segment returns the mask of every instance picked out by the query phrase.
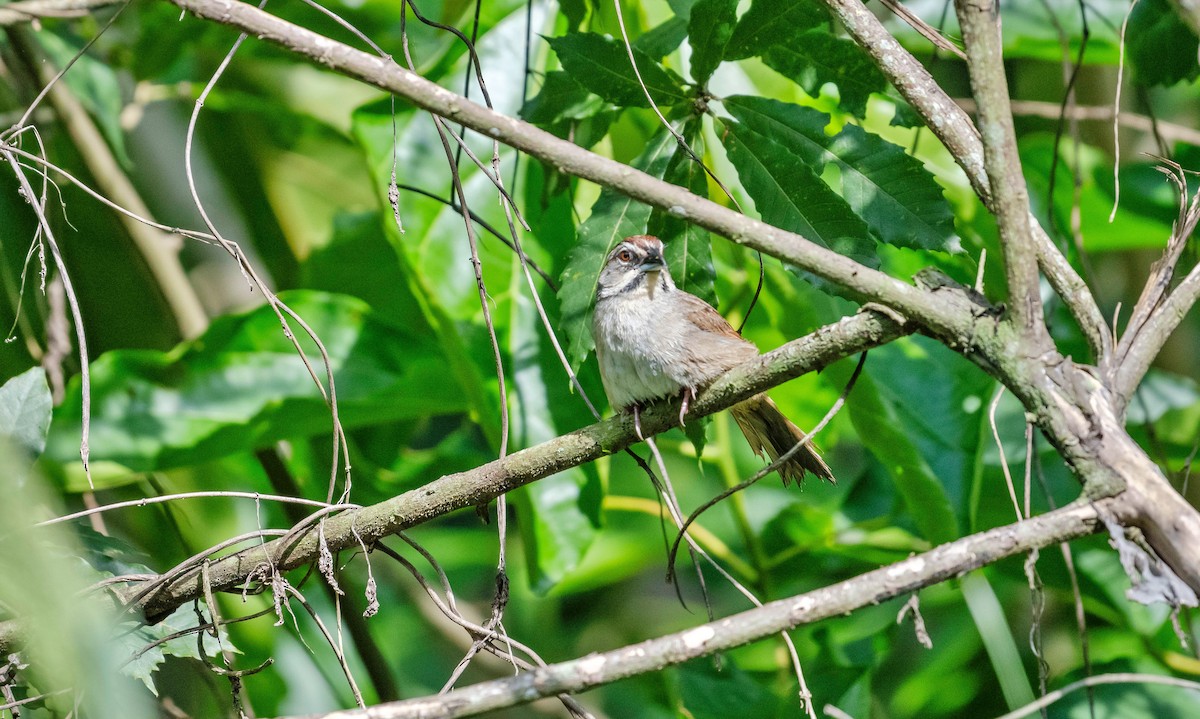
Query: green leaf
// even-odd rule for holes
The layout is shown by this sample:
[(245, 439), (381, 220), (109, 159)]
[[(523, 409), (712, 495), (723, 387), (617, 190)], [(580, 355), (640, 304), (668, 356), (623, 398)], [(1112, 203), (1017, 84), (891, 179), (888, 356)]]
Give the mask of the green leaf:
[(588, 12), (588, 4), (587, 0), (561, 0), (559, 3), (560, 10), (566, 19), (568, 28), (573, 31), (578, 29), (586, 17)]
[(724, 57), (726, 46), (732, 36), (736, 15), (738, 0), (699, 0), (693, 8), (688, 28), (689, 43), (692, 49), (691, 64), (691, 73), (693, 80), (704, 86)]
[(757, 211), (765, 222), (801, 234), (812, 241), (850, 256), (877, 264), (874, 245), (865, 222), (787, 146), (736, 121), (720, 121), (722, 141), (744, 187), (754, 201)]
[(1132, 9), (1126, 34), (1129, 59), (1135, 69), (1138, 80), (1145, 85), (1173, 85), (1181, 81), (1194, 81), (1200, 74), (1197, 53), (1200, 39), (1182, 20), (1167, 0), (1140, 0)]
[[(590, 463), (582, 467), (576, 467), (523, 487), (512, 495), (518, 503), (521, 530), (531, 587), (535, 592), (545, 595), (578, 566), (595, 538), (601, 522), (600, 509), (602, 491), (596, 466)], [(509, 332), (514, 406), (510, 416), (514, 444), (525, 447), (552, 439), (573, 426), (559, 425), (558, 417), (571, 414), (560, 410), (570, 404), (582, 406), (582, 399), (572, 395), (565, 371), (548, 339), (532, 301), (524, 277), (514, 274), (510, 291), (514, 297)]]
[[(130, 165), (120, 118), (124, 103), (118, 78), (112, 66), (85, 54), (79, 57), (63, 77), (63, 81), (80, 102), (93, 117), (116, 157), (125, 167)], [(43, 31), (36, 36), (41, 45), (56, 67), (63, 68), (73, 59), (82, 47), (69, 44), (62, 36)]]
[(633, 42), (635, 49), (644, 52), (648, 57), (659, 60), (677, 49), (688, 35), (688, 19), (680, 16), (674, 16), (643, 34)]
[[(152, 625), (125, 625), (122, 630), (117, 632), (114, 643), (126, 655), (131, 657), (130, 661), (121, 667), (121, 673), (142, 682), (152, 694), (159, 695), (154, 676), (168, 656), (200, 660), (200, 650), (194, 630), (199, 624), (197, 617), (190, 607), (176, 611), (160, 622)], [(222, 631), (219, 642), (205, 631), (203, 642), (205, 655), (210, 659), (220, 662), (222, 651), (241, 653), (230, 641), (226, 631)], [(162, 640), (166, 640), (153, 646), (148, 646)]]
[(733, 60), (756, 56), (775, 43), (785, 42), (797, 33), (818, 27), (829, 20), (828, 12), (814, 0), (753, 0), (751, 6), (739, 20), (726, 47), (725, 59)]
[(52, 398), (42, 367), (34, 367), (0, 385), (0, 436), (27, 450), (35, 456), (41, 454), (45, 447), (47, 431), (51, 420)]
[(837, 86), (841, 106), (857, 117), (865, 117), (867, 100), (872, 92), (885, 92), (888, 83), (873, 61), (852, 41), (835, 37), (823, 29), (815, 29), (793, 36), (789, 42), (771, 45), (760, 55), (764, 63), (804, 89), (810, 95), (817, 96), (824, 84), (831, 83)]
[(840, 178), (840, 193), (856, 214), (864, 219), (874, 235), (887, 243), (910, 248), (950, 251), (959, 250), (959, 241), (954, 231), (953, 213), (938, 184), (920, 162), (899, 147), (848, 123), (839, 134), (831, 137), (824, 132), (829, 120), (828, 115), (809, 108), (757, 97), (735, 96), (723, 100), (723, 105), (739, 122), (787, 146), (817, 173), (829, 180), (826, 165), (834, 165)]
[(1151, 369), (1137, 389), (1129, 404), (1127, 418), (1128, 424), (1143, 424), (1157, 421), (1170, 410), (1187, 408), (1200, 401), (1200, 388), (1195, 381), (1188, 377), (1171, 373), (1163, 370)]
[[(596, 286), (607, 255), (623, 238), (645, 232), (651, 208), (606, 188), (594, 204), (589, 217), (578, 229), (579, 239), (562, 274), (558, 296), (561, 304), (562, 332), (566, 340), (568, 356), (574, 368), (578, 369), (594, 347), (591, 331), (591, 314)], [(662, 177), (672, 153), (677, 146), (674, 137), (664, 130), (651, 140), (642, 154), (633, 162), (633, 166), (657, 177)]]
[[(649, 102), (633, 71), (627, 51), (623, 43), (610, 37), (592, 33), (573, 33), (565, 36), (548, 39), (563, 67), (579, 84), (608, 101), (622, 107), (650, 107)], [(657, 105), (674, 105), (689, 101), (688, 93), (684, 92), (682, 79), (655, 61), (644, 52), (634, 47), (633, 52), (643, 82)]]
[(522, 118), (529, 122), (540, 125), (548, 125), (565, 120), (581, 119), (593, 116), (605, 109), (605, 103), (601, 98), (593, 94), (573, 79), (568, 73), (561, 71), (553, 71), (546, 74), (542, 87), (538, 94), (526, 102), (519, 113)]
[[(892, 403), (886, 400), (870, 374), (873, 364), (868, 362), (867, 371), (860, 376), (847, 402), (852, 423), (867, 448), (883, 466), (891, 477), (921, 535), (935, 545), (959, 538), (958, 522), (945, 489), (909, 435), (903, 418)], [(846, 362), (826, 368), (832, 382), (843, 383), (849, 380), (850, 368)]]
[[(711, 237), (707, 231), (668, 211), (655, 208), (651, 213), (646, 232), (660, 238), (665, 244), (665, 258), (673, 278), (679, 287), (716, 306), (715, 273), (711, 252)], [(708, 197), (708, 178), (704, 168), (681, 148), (670, 158), (663, 179), (702, 197)], [(688, 122), (682, 133), (692, 150), (700, 157), (704, 156), (703, 136), (700, 132), (701, 121), (697, 118)]]
[(699, 659), (679, 667), (680, 691), (688, 716), (698, 719), (726, 719), (730, 717), (774, 717), (779, 707), (779, 700), (763, 685), (755, 681), (751, 675), (729, 662), (718, 671), (710, 659)]
[[(106, 353), (92, 363), (91, 459), (97, 487), (126, 483), (130, 473), (194, 464), (262, 446), (284, 437), (302, 437), (331, 431), (330, 411), (271, 308), (264, 306), (245, 314), (218, 318), (202, 336), (170, 351), (119, 350)], [(449, 391), (444, 360), (432, 338), (385, 320), (356, 298), (309, 291), (287, 292), (280, 297), (313, 328), (326, 346), (334, 373), (340, 420), (346, 429), (391, 420), (460, 412), (466, 408), (461, 392)], [(86, 487), (77, 462), (80, 421), (80, 385), (74, 380), (51, 425), (46, 456), (69, 466), (68, 485), (76, 489)], [(292, 329), (319, 377), (325, 376), (317, 348), (293, 322)], [(429, 387), (442, 387), (446, 390), (431, 394)]]

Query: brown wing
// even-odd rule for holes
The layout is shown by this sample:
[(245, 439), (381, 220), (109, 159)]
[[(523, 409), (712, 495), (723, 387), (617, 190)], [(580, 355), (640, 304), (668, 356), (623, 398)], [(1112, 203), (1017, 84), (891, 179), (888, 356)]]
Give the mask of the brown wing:
[(756, 356), (758, 351), (754, 344), (742, 338), (716, 310), (698, 297), (679, 291), (678, 299), (682, 301), (684, 314), (688, 321), (703, 333), (699, 341), (690, 343), (684, 350), (690, 355), (688, 385), (693, 386), (703, 385), (729, 369)]
[(721, 335), (749, 345), (750, 343), (742, 338), (716, 309), (696, 296), (681, 291), (679, 299), (683, 301), (684, 310), (688, 321), (704, 332)]

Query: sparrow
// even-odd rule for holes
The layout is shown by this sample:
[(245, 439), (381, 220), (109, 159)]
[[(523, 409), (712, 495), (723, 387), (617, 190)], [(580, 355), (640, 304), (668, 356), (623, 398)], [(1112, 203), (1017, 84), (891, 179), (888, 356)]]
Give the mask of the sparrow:
[[(603, 386), (614, 412), (632, 411), (638, 434), (641, 438), (640, 409), (653, 400), (681, 396), (680, 425), (697, 393), (731, 368), (759, 355), (757, 346), (740, 336), (717, 310), (699, 298), (676, 287), (665, 262), (661, 240), (651, 235), (637, 235), (626, 238), (611, 251), (599, 276), (592, 328)], [(730, 408), (733, 416), (754, 452), (761, 457), (765, 453), (773, 462), (807, 436), (762, 392)], [(785, 485), (794, 479), (798, 484), (808, 472), (833, 483), (834, 474), (809, 443), (777, 469)]]

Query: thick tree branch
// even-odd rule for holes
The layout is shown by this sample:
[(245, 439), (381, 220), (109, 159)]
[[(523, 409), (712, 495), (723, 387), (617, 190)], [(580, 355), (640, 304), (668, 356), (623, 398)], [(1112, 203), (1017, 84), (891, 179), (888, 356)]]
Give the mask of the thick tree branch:
[(879, 303), (889, 306), (941, 335), (969, 334), (972, 318), (968, 307), (951, 303), (816, 244), (800, 236), (753, 219), (611, 159), (596, 154), (524, 122), (483, 107), (398, 66), (393, 60), (365, 53), (235, 0), (168, 0), (174, 4), (201, 17), (242, 30), (252, 36), (284, 47), (335, 71), (397, 95), (434, 114), (463, 125), (550, 164), (565, 173), (591, 181), (658, 208), (739, 243), (794, 264)]
[(93, 9), (122, 2), (125, 0), (21, 0), (0, 7), (0, 26), (18, 25), (42, 18), (71, 18), (87, 16)]
[(484, 682), (437, 696), (311, 716), (305, 719), (447, 719), (472, 716), (525, 703), (547, 696), (577, 692), (741, 646), (791, 628), (838, 616), (945, 581), (1001, 559), (1096, 532), (1102, 512), (1111, 511), (1113, 499), (1095, 503), (1079, 502), (1024, 521), (971, 535), (902, 561), (814, 591), (781, 600), (693, 628), (618, 649), (536, 669), (510, 678)]
[[(875, 61), (888, 79), (923, 118), (929, 128), (947, 148), (965, 173), (974, 190), (988, 208), (993, 209), (991, 184), (984, 166), (984, 151), (978, 130), (967, 115), (944, 91), (915, 57), (901, 46), (873, 13), (859, 0), (824, 0), (851, 36)], [(1047, 278), (1078, 322), (1098, 362), (1111, 355), (1112, 339), (1105, 321), (1087, 285), (1055, 245), (1034, 217), (1030, 214), (1028, 221), (1035, 240), (1038, 259)]]
[(988, 176), (992, 199), (991, 208), (998, 222), (1008, 288), (1008, 313), (1024, 335), (1049, 338), (1042, 314), (1038, 263), (1029, 221), (1029, 200), (1017, 150), (999, 27), (999, 7), (991, 0), (956, 0), (955, 5), (964, 40), (974, 95), (978, 103), (981, 135), (984, 151), (984, 165)]
[[(368, 543), (452, 511), (481, 504), (522, 485), (621, 450), (637, 441), (629, 416), (614, 417), (473, 469), (441, 477), (426, 485), (376, 505), (346, 512), (324, 521), (324, 538), (332, 552)], [(865, 312), (820, 329), (735, 368), (715, 382), (692, 403), (689, 416), (699, 417), (714, 413), (787, 380), (818, 369), (840, 359), (893, 340), (912, 331), (883, 313)], [(285, 544), (279, 539), (213, 562), (208, 571), (212, 587), (220, 592), (242, 584), (262, 566), (284, 571), (309, 564), (320, 556), (316, 527)], [(147, 595), (136, 606), (152, 620), (162, 617), (203, 594), (198, 571), (192, 571)], [(642, 412), (641, 422), (644, 433), (659, 433), (678, 423), (678, 407), (660, 403)], [(21, 628), (14, 622), (0, 623), (0, 655), (10, 650)], [(134, 596), (149, 585), (131, 585), (124, 596)]]

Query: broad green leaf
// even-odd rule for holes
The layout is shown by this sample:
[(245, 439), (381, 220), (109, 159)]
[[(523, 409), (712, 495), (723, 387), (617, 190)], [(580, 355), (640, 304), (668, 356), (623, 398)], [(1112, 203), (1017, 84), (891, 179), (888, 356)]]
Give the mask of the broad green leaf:
[[(869, 373), (871, 364), (868, 360), (868, 370), (860, 376), (847, 402), (851, 420), (868, 450), (874, 455), (891, 477), (921, 535), (935, 545), (959, 538), (958, 522), (949, 498), (939, 479), (909, 436), (904, 421), (893, 404), (887, 400)], [(849, 380), (850, 368), (843, 363), (826, 368), (832, 380), (843, 383)]]
[[(285, 437), (301, 437), (331, 431), (330, 411), (271, 308), (263, 306), (248, 313), (218, 318), (202, 336), (171, 351), (119, 350), (103, 354), (92, 363), (91, 455), (96, 486), (129, 481), (125, 474), (189, 465), (262, 446)], [(348, 428), (391, 420), (459, 412), (467, 408), (461, 393), (447, 386), (445, 363), (434, 339), (385, 320), (356, 298), (298, 290), (280, 297), (313, 328), (325, 345), (334, 374), (340, 421)], [(68, 485), (76, 490), (87, 485), (76, 468), (80, 422), (80, 385), (74, 380), (62, 405), (56, 410), (47, 445), (47, 456), (70, 467)], [(320, 353), (293, 321), (292, 330), (323, 384), (325, 375)], [(427, 390), (434, 386), (446, 388), (435, 394)]]
[(829, 120), (828, 115), (809, 108), (751, 96), (734, 96), (721, 101), (728, 112), (744, 125), (788, 147), (818, 174), (825, 173), (826, 166), (832, 164), (840, 177), (840, 194), (857, 214), (864, 219), (875, 236), (887, 243), (912, 248), (953, 251), (960, 246), (954, 230), (952, 211), (936, 181), (917, 159), (907, 154), (904, 149), (849, 123), (838, 134), (831, 137), (824, 132)]
[(51, 421), (52, 400), (44, 370), (40, 367), (34, 367), (0, 385), (0, 435), (15, 445), (25, 449), (35, 456), (41, 454), (45, 447), (47, 431)]
[[(141, 681), (152, 694), (159, 696), (155, 675), (168, 656), (197, 660), (201, 659), (196, 633), (192, 631), (199, 623), (196, 615), (189, 607), (176, 611), (157, 624), (124, 625), (117, 634), (114, 644), (131, 659), (121, 667), (122, 674)], [(226, 629), (220, 634), (220, 642), (204, 631), (204, 651), (207, 657), (220, 665), (222, 651), (241, 653), (230, 641)], [(157, 645), (153, 643), (166, 639)]]
[[(445, 156), (432, 123), (410, 112), (393, 121), (390, 103), (384, 100), (355, 109), (352, 120), (353, 135), (363, 150), (378, 194), (384, 234), (395, 253), (398, 281), (403, 282), (440, 346), (448, 371), (467, 398), (472, 412), (483, 421), (479, 423), (494, 448), (499, 446), (499, 401), (494, 380), (483, 379), (494, 372), (490, 342), (481, 315), (477, 285), (468, 261), (453, 262), (446, 259), (465, 256), (468, 251), (461, 216), (449, 206), (412, 193), (402, 193), (397, 204), (400, 217), (408, 229), (403, 234), (397, 227), (387, 197), (393, 163), (402, 170), (405, 183), (425, 189), (444, 187), (447, 180)], [(504, 218), (495, 200), (494, 188), (468, 162), (459, 167), (472, 208), (502, 227)], [(488, 282), (499, 282), (495, 274), (509, 271), (512, 253), (500, 243), (484, 241), (479, 243), (481, 260), (489, 270)], [(410, 140), (393, 145), (395, 131), (403, 133)]]
[[(594, 464), (570, 469), (521, 488), (514, 494), (520, 513), (519, 527), (523, 538), (530, 585), (536, 593), (545, 594), (577, 567), (594, 539), (600, 524), (601, 482)], [(526, 447), (552, 439), (569, 428), (556, 424), (555, 405), (583, 402), (579, 397), (573, 396), (557, 354), (544, 337), (546, 333), (530, 297), (524, 277), (514, 273), (510, 290), (514, 297), (509, 325), (509, 341), (512, 360), (512, 410), (510, 415), (512, 438), (517, 447)]]
[(644, 33), (633, 42), (635, 48), (645, 53), (648, 57), (659, 60), (677, 49), (688, 35), (688, 19), (683, 17), (675, 16)]
[[(63, 81), (70, 90), (93, 117), (116, 157), (124, 165), (128, 166), (130, 162), (127, 152), (120, 117), (124, 102), (117, 74), (112, 66), (87, 54), (82, 54), (63, 77)], [(45, 32), (35, 35), (56, 68), (63, 68), (77, 55), (82, 45), (76, 46), (65, 41), (61, 35)]]
[(818, 95), (823, 85), (830, 83), (837, 85), (841, 107), (858, 117), (865, 117), (867, 100), (872, 92), (885, 92), (888, 83), (873, 61), (852, 41), (835, 37), (822, 28), (795, 35), (788, 43), (771, 45), (760, 55), (765, 64), (797, 84), (812, 96)]
[[(76, 695), (51, 698), (52, 711), (20, 712), (21, 717), (62, 716), (73, 712), (97, 719), (138, 719), (159, 715), (137, 686), (121, 678), (118, 667), (127, 659), (114, 640), (121, 630), (116, 628), (115, 607), (105, 602), (82, 600), (99, 576), (81, 557), (85, 554), (68, 525), (33, 526), (49, 515), (63, 514), (58, 496), (53, 496), (48, 482), (31, 468), (27, 457), (0, 437), (0, 485), (4, 488), (0, 509), (0, 597), (6, 621), (21, 621), (20, 650), (23, 662), (32, 666), (20, 675), (15, 687), (19, 695), (23, 683), (31, 694), (80, 692)], [(28, 472), (31, 477), (23, 485), (12, 485), (8, 478)]]
[(564, 71), (553, 71), (546, 74), (543, 84), (538, 94), (525, 103), (519, 113), (522, 118), (531, 123), (542, 125), (548, 125), (565, 120), (586, 118), (601, 112), (605, 106), (604, 100), (587, 90)]
[(1126, 34), (1129, 59), (1134, 68), (1139, 82), (1147, 86), (1158, 85), (1170, 86), (1184, 80), (1192, 82), (1200, 75), (1197, 53), (1200, 39), (1184, 22), (1168, 0), (1141, 0), (1132, 7)]
[[(871, 350), (864, 373), (871, 378), (880, 401), (888, 406), (904, 437), (923, 459), (961, 521), (972, 519), (974, 507), (968, 504), (976, 474), (976, 459), (994, 448), (989, 429), (980, 427), (988, 422), (988, 403), (995, 389), (995, 382), (969, 361), (925, 337), (912, 337)], [(1011, 461), (1021, 461), (1025, 455), (1020, 423), (1014, 428), (1015, 438), (1005, 447), (1012, 452)], [(994, 459), (989, 455), (987, 459), (992, 466), (999, 466), (998, 454)], [(1005, 439), (1009, 437), (1009, 424), (1001, 423)], [(1011, 514), (1011, 503), (1004, 507)], [(856, 387), (851, 397), (860, 390)]]
[[(578, 229), (579, 239), (562, 274), (558, 296), (561, 304), (561, 330), (566, 341), (568, 355), (574, 368), (578, 369), (594, 347), (590, 326), (594, 294), (601, 270), (609, 252), (626, 236), (644, 233), (650, 214), (650, 207), (606, 188), (596, 201), (588, 218)], [(632, 165), (656, 177), (662, 177), (672, 153), (677, 146), (674, 136), (664, 130), (654, 137)]]
[(730, 40), (736, 20), (737, 0), (699, 0), (693, 8), (688, 28), (689, 43), (692, 49), (691, 64), (691, 73), (693, 80), (704, 86), (724, 57), (726, 46)]
[(829, 15), (822, 5), (814, 0), (753, 0), (752, 4), (739, 20), (726, 47), (725, 60), (735, 60), (760, 55), (765, 49), (776, 43), (786, 42), (797, 33), (817, 27), (829, 20)]
[[(717, 300), (714, 287), (715, 273), (711, 252), (711, 240), (709, 232), (667, 211), (656, 208), (650, 214), (647, 231), (663, 240), (665, 247), (665, 257), (673, 279), (679, 287), (716, 306)], [(702, 197), (708, 197), (708, 178), (704, 168), (680, 147), (670, 158), (663, 179)], [(698, 157), (704, 157), (703, 137), (700, 131), (700, 121), (698, 118), (686, 124), (682, 134)]]
[(729, 158), (737, 170), (743, 186), (753, 199), (758, 212), (764, 221), (781, 228), (796, 232), (821, 245), (868, 262), (874, 262), (875, 249), (865, 222), (788, 147), (736, 121), (719, 121), (723, 131), (719, 133)]
[[(649, 102), (634, 72), (625, 46), (621, 41), (594, 33), (574, 33), (548, 40), (566, 72), (580, 84), (605, 100), (621, 107), (649, 107)], [(635, 47), (633, 51), (642, 80), (657, 105), (666, 106), (687, 102), (690, 98), (683, 88), (683, 80)]]
[(699, 659), (679, 667), (680, 691), (689, 716), (698, 719), (727, 719), (731, 717), (774, 717), (778, 711), (779, 699), (766, 688), (731, 662), (718, 671), (710, 659)]

